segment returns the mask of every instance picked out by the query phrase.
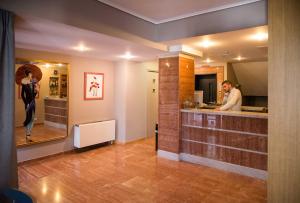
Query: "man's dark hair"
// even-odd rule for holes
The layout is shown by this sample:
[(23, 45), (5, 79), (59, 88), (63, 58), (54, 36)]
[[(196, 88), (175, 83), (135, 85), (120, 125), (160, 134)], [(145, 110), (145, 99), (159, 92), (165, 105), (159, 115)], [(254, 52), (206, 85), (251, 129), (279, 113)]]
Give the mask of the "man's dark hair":
[(233, 85), (231, 81), (227, 80), (226, 80), (222, 82), (222, 86), (224, 84), (228, 84)]
[(31, 73), (32, 73), (31, 70), (27, 70), (29, 69), (25, 70), (25, 75), (28, 76), (30, 72)]

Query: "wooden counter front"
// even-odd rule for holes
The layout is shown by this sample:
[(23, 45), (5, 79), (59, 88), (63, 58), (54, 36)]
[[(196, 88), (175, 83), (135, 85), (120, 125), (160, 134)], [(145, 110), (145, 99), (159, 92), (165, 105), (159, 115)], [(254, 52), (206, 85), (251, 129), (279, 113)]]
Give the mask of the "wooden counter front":
[(202, 110), (192, 111), (182, 110), (181, 143), (181, 153), (185, 153), (215, 160), (256, 169), (267, 170), (267, 130), (268, 120), (265, 114), (248, 114), (242, 111), (240, 115), (236, 112), (219, 112), (212, 110), (200, 111)]

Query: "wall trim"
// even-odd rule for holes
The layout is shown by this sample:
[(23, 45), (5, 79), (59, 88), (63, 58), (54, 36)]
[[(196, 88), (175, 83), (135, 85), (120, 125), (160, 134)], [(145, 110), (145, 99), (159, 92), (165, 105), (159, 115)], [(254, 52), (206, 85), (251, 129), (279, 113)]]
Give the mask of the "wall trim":
[(106, 0), (96, 0), (98, 1), (105, 4), (115, 8), (129, 14), (139, 18), (157, 25), (158, 24), (165, 23), (169, 22), (183, 19), (199, 15), (213, 12), (231, 8), (257, 2), (262, 0), (248, 0), (241, 2), (234, 3), (228, 4), (221, 6), (214, 7), (210, 9), (206, 9), (201, 11), (194, 12), (187, 14), (179, 15), (174, 17), (168, 18), (161, 20), (156, 20), (150, 17), (147, 17), (136, 12), (121, 6), (120, 6), (115, 3), (110, 2), (112, 1)]
[(267, 179), (267, 176), (268, 172), (263, 170), (250, 168), (248, 167), (238, 165), (224, 162), (206, 158), (198, 156), (188, 154), (184, 153), (180, 153), (179, 155), (179, 159), (183, 161), (189, 162), (219, 169), (231, 172), (237, 173), (243, 175), (260, 179), (265, 180)]
[(179, 154), (175, 153), (162, 150), (158, 150), (157, 152), (157, 156), (163, 158), (165, 158), (171, 160), (177, 161), (181, 160), (179, 158)]

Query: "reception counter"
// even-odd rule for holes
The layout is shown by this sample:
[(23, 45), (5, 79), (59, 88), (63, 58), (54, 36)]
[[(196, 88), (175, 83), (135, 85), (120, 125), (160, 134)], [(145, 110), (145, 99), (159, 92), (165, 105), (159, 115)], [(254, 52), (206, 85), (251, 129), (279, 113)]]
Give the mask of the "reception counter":
[(227, 170), (263, 179), (266, 178), (267, 163), (268, 123), (268, 117), (267, 113), (242, 112), (228, 111), (220, 111), (204, 109), (182, 109), (181, 114), (180, 159), (183, 160), (202, 164)]

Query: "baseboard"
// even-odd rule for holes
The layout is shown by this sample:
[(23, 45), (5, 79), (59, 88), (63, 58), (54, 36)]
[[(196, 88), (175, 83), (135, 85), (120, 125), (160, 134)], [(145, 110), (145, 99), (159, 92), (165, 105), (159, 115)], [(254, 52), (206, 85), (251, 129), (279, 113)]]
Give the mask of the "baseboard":
[(251, 168), (234, 164), (232, 164), (216, 160), (206, 158), (189, 154), (184, 153), (180, 153), (179, 158), (180, 160), (193, 163), (215, 168), (231, 172), (237, 173), (243, 175), (265, 180), (267, 179), (267, 171)]
[(115, 141), (116, 144), (124, 145), (127, 144), (138, 142), (147, 138), (148, 137), (142, 137), (140, 138), (129, 140), (124, 141), (124, 140), (121, 141), (117, 139)]
[(160, 157), (165, 158), (170, 160), (179, 161), (179, 154), (177, 154), (175, 153), (162, 150), (158, 150), (157, 152), (157, 156)]

